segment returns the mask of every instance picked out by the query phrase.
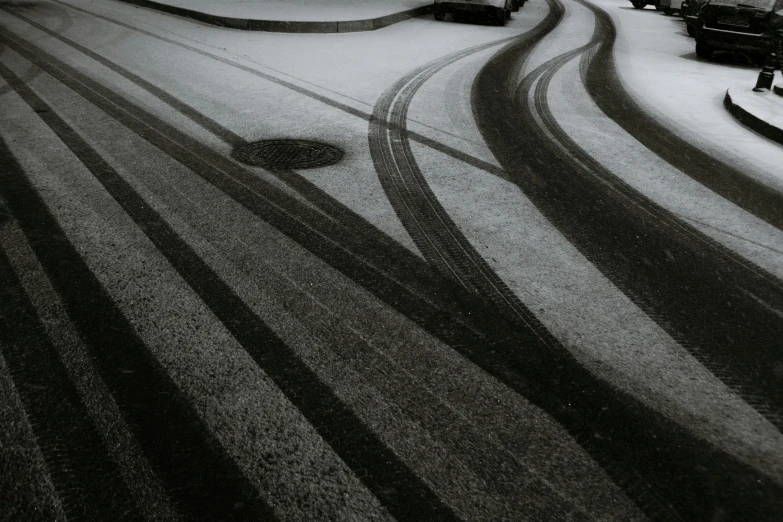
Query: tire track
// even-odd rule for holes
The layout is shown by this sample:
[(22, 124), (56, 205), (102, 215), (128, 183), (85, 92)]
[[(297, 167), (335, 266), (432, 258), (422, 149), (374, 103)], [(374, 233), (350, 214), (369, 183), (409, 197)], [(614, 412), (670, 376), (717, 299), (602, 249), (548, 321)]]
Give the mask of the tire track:
[[(67, 3), (59, 0), (49, 0), (68, 8), (108, 22), (112, 24), (189, 51), (245, 72), (312, 99), (356, 117), (369, 121), (372, 115), (354, 107), (337, 101), (278, 77), (260, 71), (190, 45), (147, 31), (126, 23)], [(502, 175), (502, 170), (495, 165), (470, 155), (415, 132), (409, 131), (408, 135), (411, 139), (459, 160), (496, 175)], [(301, 82), (308, 83), (307, 81), (292, 77)], [(315, 86), (328, 91), (329, 89), (312, 84)], [(343, 97), (341, 93), (330, 91)], [(10, 13), (16, 15), (9, 10), (5, 10)], [(285, 75), (284, 72), (275, 71)]]
[(603, 43), (596, 53), (583, 75), (583, 80), (588, 92), (601, 111), (647, 148), (679, 170), (716, 193), (779, 229), (783, 230), (783, 193), (765, 185), (732, 166), (702, 150), (657, 121), (645, 112), (624, 87), (617, 71), (613, 51), (616, 35), (616, 28), (609, 14), (601, 8), (587, 1), (581, 3), (593, 11), (604, 32)]
[[(143, 88), (147, 88), (160, 99), (230, 143), (240, 141), (239, 137), (193, 109), (150, 85), (116, 65), (94, 54), (100, 62)], [(322, 198), (320, 191), (312, 186), (305, 178), (291, 171), (278, 171), (273, 173), (288, 183), (293, 185), (310, 199), (326, 209), (330, 215), (339, 216), (341, 222), (345, 221), (345, 226), (362, 225), (371, 226), (359, 218), (357, 222), (353, 222), (354, 216), (337, 202), (328, 197)], [(546, 509), (554, 509), (546, 499), (539, 507), (536, 503), (530, 504), (529, 496), (533, 494), (532, 490), (536, 490), (536, 494), (545, 499), (551, 486), (535, 482), (525, 487), (531, 488), (531, 493), (509, 500), (508, 506), (520, 505), (518, 504), (527, 497), (528, 509), (544, 517), (545, 506), (551, 506)], [(474, 440), (471, 430), (464, 432), (462, 428), (452, 426), (441, 433), (436, 427), (434, 435), (442, 437), (459, 452), (466, 443), (454, 438), (458, 430), (466, 439)], [(479, 473), (486, 473), (487, 457), (492, 461), (494, 457), (488, 455), (474, 462), (481, 463), (475, 466)], [(344, 362), (350, 365), (357, 364), (353, 357), (364, 358), (363, 351), (359, 350), (354, 356)], [(410, 404), (413, 409), (406, 410), (407, 415), (415, 415), (423, 404)], [(425, 420), (434, 413), (425, 413), (421, 420), (424, 425), (429, 423)], [(498, 480), (490, 475), (485, 479), (494, 484)], [(388, 373), (383, 363), (379, 369), (379, 373)], [(516, 479), (507, 478), (500, 480), (499, 484)], [(55, 36), (65, 43), (70, 43), (66, 38)], [(393, 387), (388, 390), (391, 395), (395, 395)], [(443, 414), (438, 414), (438, 418), (443, 418)], [(511, 463), (501, 464), (508, 467)], [(510, 485), (506, 484), (504, 488), (508, 489)], [(476, 448), (480, 444), (476, 440)], [(400, 379), (405, 380), (404, 375)]]
[[(433, 272), (416, 256), (364, 221), (364, 231), (373, 231), (374, 235), (358, 237), (336, 223), (324, 220), (322, 214), (301, 203), (293, 197), (258, 178), (256, 174), (209, 150), (199, 143), (87, 77), (39, 49), (32, 52), (25, 47), (15, 47), (21, 54), (41, 67), (161, 150), (192, 170), (262, 219), (269, 222), (322, 259), (388, 302), (406, 315), (410, 309), (426, 310), (426, 320), (445, 325), (458, 321), (463, 323), (469, 315), (454, 304), (467, 301), (460, 294), (462, 290)], [(446, 313), (463, 315), (447, 318)], [(433, 301), (433, 295), (444, 296)], [(441, 289), (434, 295), (431, 289)], [(396, 245), (394, 249), (386, 248), (392, 244)]]
[[(16, 162), (4, 150), (5, 168), (0, 191), (60, 296), (103, 378), (146, 456), (180, 511), (195, 520), (238, 519), (271, 519), (269, 510), (251, 496), (252, 487), (246, 483), (229, 457), (222, 452), (156, 360), (140, 340), (71, 244), (62, 240), (64, 234)], [(0, 76), (31, 104), (49, 124), (63, 130), (55, 114), (6, 67), (0, 64)], [(134, 503), (123, 500), (118, 491), (117, 501), (122, 504), (108, 511), (126, 513)], [(90, 520), (105, 512), (99, 507), (83, 503), (88, 510), (83, 516)], [(107, 494), (113, 494), (114, 481), (105, 479), (94, 485)], [(100, 445), (94, 443), (87, 451), (97, 452)], [(69, 470), (69, 466), (61, 465), (55, 468)], [(102, 478), (97, 472), (93, 480)], [(57, 490), (69, 492), (71, 487)], [(91, 441), (85, 434), (82, 440)]]
[[(597, 256), (585, 247), (586, 239), (581, 243), (569, 229), (564, 229), (563, 222), (567, 220), (574, 226), (600, 221), (601, 212), (610, 214), (611, 218), (603, 220), (607, 231), (620, 222), (607, 203), (607, 194), (614, 195), (613, 189), (605, 189), (606, 181), (595, 181), (592, 192), (574, 181), (574, 176), (565, 174), (583, 167), (581, 163), (568, 164), (561, 148), (550, 144), (546, 136), (540, 136), (538, 130), (539, 121), (558, 138), (551, 126), (551, 114), (547, 121), (546, 90), (548, 82), (557, 70), (580, 53), (593, 48), (603, 34), (598, 26), (593, 41), (585, 46), (554, 58), (529, 74), (517, 89), (516, 99), (506, 99), (493, 103), (487, 94), (494, 92), (514, 92), (515, 75), (506, 72), (520, 67), (519, 48), (512, 46), (498, 53), (485, 67), (474, 86), (473, 98), (480, 127), (491, 148), (506, 169), (512, 174), (512, 178), (546, 216), (585, 254), (594, 264)], [(710, 519), (717, 512), (725, 513), (732, 512), (741, 519), (747, 519), (747, 512), (739, 506), (727, 506), (724, 500), (711, 485), (704, 491), (704, 481), (711, 482), (710, 477), (701, 476), (675, 490), (669, 482), (672, 477), (686, 476), (694, 471), (683, 469), (678, 473), (669, 472), (669, 478), (638, 461), (643, 480), (664, 497), (684, 520)], [(596, 248), (614, 251), (613, 245), (619, 238), (613, 233)], [(518, 114), (503, 113), (507, 116), (501, 120), (493, 116), (516, 101)], [(766, 513), (760, 512), (755, 516), (760, 520), (774, 520), (775, 509), (768, 506)], [(536, 89), (534, 99), (535, 113), (527, 105), (528, 94), (535, 83)], [(647, 512), (654, 518), (669, 518), (665, 512)], [(701, 490), (698, 497), (692, 497), (684, 492), (692, 488)], [(665, 314), (652, 315), (656, 322), (665, 324)], [(742, 502), (741, 498), (728, 489), (724, 494)], [(705, 501), (697, 507), (691, 498), (701, 498)], [(517, 166), (525, 164), (532, 170), (528, 173)], [(635, 296), (621, 285), (622, 289), (634, 300)], [(492, 132), (492, 124), (501, 126), (497, 132)], [(635, 497), (644, 509), (645, 499)], [(598, 241), (594, 234), (589, 236), (591, 241)], [(526, 156), (514, 151), (527, 150)], [(758, 402), (749, 397), (751, 404)], [(767, 343), (775, 336), (768, 336)]]
[[(545, 343), (556, 342), (535, 317), (494, 272), (468, 241), (438, 201), (419, 168), (413, 155), (407, 133), (407, 115), (410, 104), (421, 86), (440, 70), (464, 58), (495, 46), (518, 39), (515, 37), (467, 49), (438, 59), (408, 73), (385, 91), (376, 104), (369, 126), (369, 146), (380, 182), (398, 217), (426, 259), (443, 274), (453, 278), (468, 290), (492, 303), (512, 320), (521, 321)], [(557, 17), (557, 13), (551, 12), (532, 32), (528, 38), (532, 43)]]
[[(115, 462), (120, 476), (135, 499), (140, 512), (139, 518), (162, 521), (179, 519), (160, 481), (155, 475), (119, 411), (109, 391), (91, 361), (90, 357), (54, 289), (21, 230), (14, 221), (0, 227), (0, 241), (30, 301), (37, 312), (49, 338), (65, 368), (102, 440), (110, 458)], [(25, 516), (18, 520), (31, 520)], [(57, 517), (49, 517), (52, 521)]]
[[(456, 520), (454, 513), (435, 497), (428, 485), (420, 479), (388, 448), (378, 439), (312, 370), (307, 367), (289, 347), (285, 345), (221, 279), (121, 177), (35, 94), (19, 85), (11, 72), (0, 65), (0, 73), (29, 104), (41, 107), (50, 116), (44, 120), (67, 145), (133, 220), (263, 370), (298, 408), (316, 430), (377, 497), (388, 510), (400, 520)], [(214, 503), (231, 501), (230, 491), (221, 491), (213, 482), (211, 496), (201, 500)], [(245, 497), (233, 503), (243, 506), (262, 503), (254, 489), (243, 491)], [(243, 474), (237, 469), (230, 474), (215, 474), (221, 484), (235, 482)], [(213, 514), (200, 515), (211, 520), (243, 518), (241, 512), (217, 517)], [(250, 519), (270, 520), (274, 518), (271, 508), (265, 508), (266, 512), (253, 514)], [(169, 469), (157, 469), (159, 474), (181, 469), (182, 465), (172, 464)]]
[[(0, 278), (3, 282), (3, 297), (0, 301), (0, 349), (20, 397), (66, 516), (70, 519), (97, 520), (98, 513), (113, 520), (138, 520), (140, 513), (115, 464), (109, 456), (102, 440), (58, 355), (4, 250), (0, 247)], [(0, 139), (0, 190), (6, 196), (10, 193), (11, 177), (20, 175), (20, 170), (14, 161), (4, 140)]]
[[(501, 299), (493, 298), (498, 290), (497, 284), (476, 258), (478, 256), (437, 201), (416, 164), (405, 135), (405, 129), (408, 107), (417, 90), (435, 73), (461, 57), (447, 57), (411, 72), (386, 91), (376, 105), (370, 128), (370, 145), (376, 167), (383, 186), (399, 217), (425, 257), (443, 272), (452, 275), (466, 287), (492, 302), (508, 313), (508, 308), (502, 306), (506, 296)], [(546, 72), (545, 85), (561, 66), (596, 43), (601, 33), (597, 29), (591, 43), (556, 58), (539, 68), (538, 74)], [(661, 506), (661, 500), (647, 497), (644, 492), (627, 491), (655, 518), (669, 518), (677, 515)], [(522, 42), (514, 45), (519, 64), (531, 49)], [(635, 482), (634, 477), (627, 478), (616, 472), (615, 477), (627, 486)], [(522, 316), (518, 308), (513, 311), (528, 325), (532, 322), (525, 316), (530, 313), (525, 309)], [(558, 20), (557, 12), (554, 8), (549, 21)], [(553, 343), (547, 331), (547, 344)], [(492, 92), (486, 91), (484, 96), (492, 96)], [(543, 88), (538, 95), (546, 95)], [(536, 326), (541, 324), (533, 317)]]
[[(757, 294), (739, 287), (742, 283), (756, 287), (758, 292), (767, 295), (766, 291), (757, 288), (767, 282), (772, 288), (780, 288), (780, 282), (775, 276), (754, 265), (667, 210), (659, 206), (618, 179), (574, 143), (557, 123), (550, 111), (546, 100), (549, 84), (559, 69), (574, 56), (548, 68), (536, 85), (534, 97), (537, 111), (542, 123), (551, 134), (574, 159), (598, 175), (611, 190), (616, 190), (648, 212), (654, 219), (666, 223), (686, 237), (691, 236), (694, 244), (702, 244), (706, 250), (713, 250), (717, 256), (735, 265), (738, 269), (756, 275), (754, 279), (740, 275), (735, 278), (734, 286), (748, 298), (748, 302), (754, 301), (774, 316), (776, 311), (759, 298), (753, 299)], [(767, 358), (749, 359), (751, 367), (734, 364), (734, 350), (724, 354), (717, 353), (723, 348), (714, 340), (712, 345), (694, 341), (692, 336), (684, 336), (676, 325), (671, 325), (667, 316), (647, 305), (645, 311), (710, 371), (780, 430), (783, 425), (783, 403), (779, 384), (774, 382), (774, 374), (781, 363), (780, 356), (773, 348), (765, 354)], [(600, 34), (582, 56), (580, 66), (583, 79), (596, 53), (602, 46)], [(632, 296), (635, 290), (626, 286), (624, 290), (627, 295)], [(591, 9), (585, 2), (574, 0)], [(730, 326), (726, 333), (732, 331)]]
[[(526, 192), (535, 193), (534, 201), (565, 235), (631, 299), (712, 372), (741, 396), (779, 429), (783, 426), (783, 382), (776, 369), (783, 365), (776, 341), (783, 333), (783, 326), (773, 308), (783, 309), (783, 284), (772, 275), (749, 263), (624, 183), (578, 147), (555, 121), (548, 107), (547, 89), (556, 72), (580, 51), (554, 58), (528, 75), (517, 90), (516, 101), (524, 112), (524, 124), (529, 131), (519, 139), (527, 149), (540, 151), (537, 157), (543, 161), (550, 156), (560, 156), (559, 162), (544, 169), (537, 163), (538, 175), (547, 179), (548, 189), (555, 187), (561, 201), (556, 201), (544, 191), (533, 189), (518, 171), (514, 179)], [(583, 56), (582, 70), (588, 70), (591, 56), (612, 36), (605, 24), (597, 23), (594, 35)], [(616, 236), (617, 223), (634, 223), (633, 228), (622, 231), (623, 240)], [(557, 144), (550, 143), (536, 131), (544, 128)], [(529, 108), (527, 100), (533, 85), (540, 76), (533, 92), (533, 108)], [(581, 174), (578, 178), (566, 176), (569, 169)], [(774, 304), (766, 306), (751, 296), (765, 296), (760, 300)], [(579, 2), (594, 11), (594, 5)], [(618, 254), (617, 243), (624, 245)]]
[[(318, 188), (302, 176), (291, 170), (273, 170), (268, 172), (295, 189), (317, 208), (341, 226), (337, 227), (323, 226), (321, 215), (316, 218), (310, 215), (309, 225), (329, 232), (330, 240), (335, 241), (352, 256), (360, 257), (363, 261), (371, 264), (374, 270), (379, 270), (388, 281), (382, 284), (384, 288), (402, 284), (416, 294), (416, 299), (424, 299), (435, 307), (432, 323), (443, 325), (443, 319), (438, 317), (443, 311), (452, 314), (459, 322), (469, 322), (476, 314), (473, 298), (460, 287), (436, 275), (426, 263), (337, 200)], [(17, 13), (9, 13), (77, 50), (144, 89), (157, 98), (234, 147), (245, 144), (245, 140), (228, 129), (135, 74), (63, 36)], [(248, 185), (251, 191), (263, 194), (277, 205), (290, 201), (291, 197), (281, 198), (282, 193), (268, 186), (260, 184), (254, 174), (233, 165), (233, 172), (241, 172), (241, 183)], [(296, 206), (284, 206), (291, 215), (302, 217), (302, 210)], [(119, 104), (121, 98), (101, 89), (104, 96)], [(398, 310), (408, 314), (410, 309), (405, 303), (398, 307), (392, 303)], [(404, 293), (398, 290), (390, 294), (397, 300)], [(194, 151), (198, 146), (194, 143), (185, 145)], [(364, 285), (368, 283), (366, 276), (360, 276)], [(146, 121), (157, 120), (146, 115)], [(499, 42), (509, 41), (514, 38), (507, 38)], [(469, 162), (469, 158), (460, 158)]]
[[(431, 308), (427, 301), (403, 300), (383, 288), (373, 288), (375, 275), (341, 257), (348, 255), (350, 251), (340, 253), (323, 246), (343, 240), (343, 230), (325, 227), (318, 238), (308, 233), (314, 225), (305, 220), (292, 222), (256, 202), (262, 187), (250, 184), (241, 189), (222, 181), (216, 170), (242, 178), (244, 171), (214, 155), (196, 156), (197, 144), (155, 119), (49, 57), (37, 62), (51, 74), (151, 143), (192, 169), (196, 173), (344, 273), (359, 285), (369, 289), (383, 300), (519, 393), (529, 398), (566, 427), (578, 442), (639, 502), (644, 504), (648, 513), (668, 513), (667, 488), (659, 486), (670, 480), (672, 471), (690, 481), (686, 494), (700, 495), (715, 490), (707, 498), (723, 495), (740, 499), (739, 506), (762, 521), (780, 496), (780, 488), (768, 479), (691, 436), (686, 430), (594, 377), (563, 350), (551, 350), (527, 333), (503, 320), (474, 298), (465, 297), (457, 287), (458, 306), (473, 312), (475, 318), (466, 323), (454, 320), (453, 316)], [(431, 299), (443, 300), (444, 289), (451, 291), (449, 282), (432, 276), (429, 289)], [(307, 217), (305, 209), (298, 213), (292, 203), (289, 211), (300, 219)], [(403, 285), (391, 289), (403, 293), (410, 292)], [(693, 478), (691, 466), (698, 472)]]

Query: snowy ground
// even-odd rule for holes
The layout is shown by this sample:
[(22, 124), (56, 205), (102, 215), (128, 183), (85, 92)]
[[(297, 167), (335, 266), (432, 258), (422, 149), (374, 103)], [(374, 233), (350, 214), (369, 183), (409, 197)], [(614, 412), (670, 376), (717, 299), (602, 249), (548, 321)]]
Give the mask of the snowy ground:
[[(27, 41), (110, 89), (122, 103), (150, 112), (169, 136), (180, 131), (199, 145), (191, 152), (228, 158), (238, 142), (284, 137), (313, 139), (337, 145), (346, 152), (339, 164), (296, 173), (421, 260), (425, 259), (382, 186), (368, 139), (373, 113), (389, 88), (409, 73), (452, 53), (487, 45), (438, 69), (412, 97), (407, 119), (413, 163), (458, 230), (510, 290), (583, 367), (706, 442), (778, 484), (783, 484), (783, 438), (779, 430), (668, 333), (661, 319), (645, 312), (564, 235), (504, 172), (475, 120), (473, 82), (485, 64), (513, 38), (531, 30), (551, 12), (544, 0), (531, 0), (503, 27), (419, 17), (374, 32), (342, 34), (275, 34), (221, 29), (117, 2), (98, 0), (57, 0), (0, 14), (2, 30)], [(534, 519), (587, 518), (627, 520), (644, 518), (626, 494), (552, 416), (415, 322), (417, 312), (393, 308), (368, 289), (371, 282), (352, 274), (315, 248), (253, 213), (150, 141), (78, 94), (9, 47), (1, 49), (0, 62), (33, 88), (223, 280), (390, 448), (466, 520)], [(255, 487), (268, 493), (280, 519), (302, 520), (322, 508), (323, 519), (387, 519), (385, 508), (283, 391), (254, 363), (234, 336), (102, 186), (51, 130), (7, 82), (0, 83), (0, 133), (77, 250), (209, 427)], [(783, 149), (741, 126), (722, 107), (728, 86), (754, 81), (758, 70), (724, 58), (712, 63), (698, 60), (680, 19), (632, 9), (627, 0), (595, 0), (610, 14), (618, 30), (615, 57), (622, 82), (646, 111), (684, 137), (776, 189), (783, 190)], [(554, 119), (576, 144), (620, 180), (754, 266), (783, 280), (783, 232), (702, 186), (648, 150), (599, 111), (581, 81), (577, 55), (553, 75), (547, 99)], [(138, 487), (137, 495), (171, 510), (163, 486), (157, 483), (106, 390), (92, 385), (90, 358), (22, 230), (11, 220), (0, 222), (0, 241), (54, 335), (59, 324), (69, 335), (57, 345), (74, 354), (69, 370), (90, 400), (90, 412), (117, 442), (116, 459), (129, 463), (123, 480)], [(221, 4), (220, 15), (305, 20), (318, 8), (337, 19), (374, 17), (429, 2), (341, 2), (342, 12), (330, 2), (232, 2)], [(596, 26), (592, 12), (577, 1), (566, 0), (563, 22), (539, 44), (519, 71), (519, 78), (590, 40)], [(306, 227), (337, 227), (338, 220), (272, 172), (243, 166), (250, 198), (274, 186), (319, 217)], [(1, 411), (21, 427), (5, 435), (11, 442), (31, 439), (16, 402)], [(48, 485), (42, 456), (26, 481)], [(348, 244), (352, 232), (317, 237), (327, 244)], [(14, 383), (0, 356), (0, 385), (13, 391)], [(166, 0), (184, 7), (216, 3)], [(428, 298), (448, 310), (436, 289)], [(362, 258), (364, 244), (349, 255)]]

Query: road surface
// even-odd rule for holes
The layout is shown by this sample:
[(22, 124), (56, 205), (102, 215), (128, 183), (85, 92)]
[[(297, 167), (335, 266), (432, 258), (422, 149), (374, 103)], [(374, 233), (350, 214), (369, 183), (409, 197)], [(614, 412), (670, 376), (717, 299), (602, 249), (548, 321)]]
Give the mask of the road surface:
[[(617, 0), (531, 0), (502, 28), (475, 21), (412, 19), (367, 34), (262, 34), (218, 28), (111, 0), (0, 1), (0, 487), (2, 520), (591, 520), (774, 521), (783, 509), (783, 149), (737, 124), (720, 105), (727, 86), (757, 74), (738, 57), (718, 56), (715, 64), (697, 60), (681, 21)], [(236, 159), (236, 148), (271, 139), (313, 140), (341, 150), (339, 162), (313, 169), (249, 166)]]

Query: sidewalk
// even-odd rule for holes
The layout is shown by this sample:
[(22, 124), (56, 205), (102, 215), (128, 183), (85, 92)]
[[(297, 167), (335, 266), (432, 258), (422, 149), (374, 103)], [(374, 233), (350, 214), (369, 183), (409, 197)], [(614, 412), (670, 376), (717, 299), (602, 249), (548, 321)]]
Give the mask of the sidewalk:
[(738, 84), (729, 88), (726, 93), (724, 104), (729, 111), (735, 118), (746, 126), (766, 137), (783, 145), (783, 84), (775, 85), (773, 90), (766, 93), (757, 93), (752, 90), (755, 82)]
[(261, 31), (307, 33), (325, 33), (367, 31), (379, 29), (404, 20), (432, 12), (433, 0), (223, 0), (219, 2), (208, 0), (120, 0), (124, 2), (197, 20), (204, 23), (237, 29)]

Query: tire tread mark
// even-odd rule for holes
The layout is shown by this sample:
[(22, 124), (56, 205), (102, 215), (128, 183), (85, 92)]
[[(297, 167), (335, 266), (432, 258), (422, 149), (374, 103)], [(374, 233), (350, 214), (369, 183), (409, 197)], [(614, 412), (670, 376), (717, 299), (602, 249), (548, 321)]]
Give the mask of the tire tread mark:
[[(432, 293), (418, 289), (423, 284), (443, 287), (443, 281), (428, 282), (426, 265), (414, 254), (334, 198), (294, 171), (287, 169), (276, 169), (267, 171), (296, 190), (320, 211), (330, 218), (338, 221), (349, 233), (343, 237), (343, 246), (350, 244), (353, 252), (369, 260), (377, 267), (383, 269), (387, 276), (414, 288), (421, 298), (425, 298)], [(248, 143), (243, 138), (187, 104), (128, 70), (69, 39), (17, 13), (9, 13), (79, 51), (144, 89), (157, 98), (215, 135), (231, 146), (237, 147)], [(253, 190), (269, 195), (270, 199), (281, 201), (280, 193), (270, 192), (268, 186), (252, 185)], [(457, 314), (453, 306), (454, 300), (447, 297), (438, 301), (438, 306)], [(476, 159), (469, 157), (462, 160), (469, 162)], [(441, 144), (431, 143), (432, 148), (436, 148)], [(488, 168), (498, 169), (490, 165), (483, 165)]]
[[(305, 96), (356, 117), (369, 121), (372, 115), (348, 105), (341, 103), (285, 80), (243, 65), (194, 47), (144, 30), (131, 25), (69, 4), (58, 0), (52, 0), (53, 2), (94, 17), (147, 36), (154, 39), (179, 47), (253, 75)], [(497, 176), (504, 176), (503, 170), (493, 164), (467, 154), (415, 132), (407, 132), (410, 138), (431, 148)], [(59, 38), (53, 31), (52, 35)]]
[[(0, 246), (0, 279), (3, 283), (3, 293), (0, 302), (0, 349), (22, 403), (37, 444), (43, 456), (57, 496), (61, 500), (66, 518), (76, 520), (98, 520), (106, 518), (113, 520), (137, 520), (141, 515), (133, 497), (122, 479), (116, 464), (110, 457), (102, 440), (43, 325), (33, 305), (30, 301), (4, 250)], [(5, 141), (0, 138), (0, 192), (4, 197), (17, 195), (9, 178), (21, 176), (21, 169), (12, 157)]]
[[(206, 427), (162, 366), (142, 340), (70, 242), (59, 240), (66, 236), (18, 165), (13, 180), (5, 177), (6, 200), (55, 288), (108, 388), (153, 469), (160, 478), (177, 509), (195, 520), (274, 520), (274, 515)], [(78, 136), (47, 104), (4, 65), (0, 63), (0, 75), (74, 153), (100, 180), (113, 174), (105, 161)], [(0, 29), (0, 42), (6, 39)]]
[[(560, 411), (544, 408), (574, 435), (577, 440), (642, 509), (653, 520), (709, 520), (717, 516), (741, 520), (775, 520), (781, 509), (777, 483), (706, 443), (670, 421), (663, 421), (659, 414), (650, 412), (634, 427), (617, 418), (609, 441), (604, 440), (605, 434), (598, 432), (593, 436), (582, 432), (578, 421)], [(560, 216), (569, 216), (579, 209), (579, 205), (569, 205), (560, 215), (541, 205), (544, 195), (559, 203), (570, 194), (584, 198), (584, 192), (553, 187), (549, 182), (564, 161), (562, 152), (548, 147), (545, 138), (519, 145), (520, 136), (538, 136), (535, 121), (522, 118), (527, 105), (525, 96), (517, 111), (508, 111), (509, 106), (514, 106), (517, 90), (528, 92), (538, 76), (554, 64), (565, 63), (563, 56), (556, 57), (526, 76), (520, 87), (516, 83), (517, 75), (507, 72), (519, 69), (519, 63), (524, 57), (524, 44), (510, 46), (498, 52), (484, 67), (477, 77), (473, 91), (474, 112), (485, 140), (515, 181), (554, 224), (558, 225)], [(763, 484), (767, 492), (749, 503), (747, 495), (757, 493), (756, 484)], [(489, 93), (509, 93), (508, 99), (493, 99)], [(579, 213), (576, 217), (582, 222), (589, 222), (591, 218)], [(655, 428), (646, 422), (658, 416)], [(592, 420), (601, 424), (601, 412)], [(574, 245), (579, 247), (570, 234), (565, 234)], [(561, 386), (568, 388), (568, 382), (558, 381)], [(572, 51), (566, 54), (572, 59), (577, 53)], [(529, 156), (522, 156), (521, 150), (529, 151)], [(497, 114), (505, 115), (501, 120), (495, 119)], [(654, 432), (665, 425), (664, 432)], [(546, 397), (536, 397), (545, 403)]]
[[(657, 204), (614, 175), (578, 146), (556, 122), (548, 106), (547, 95), (548, 87), (557, 70), (585, 49), (579, 69), (586, 70), (591, 66), (586, 61), (596, 54), (605, 43), (607, 33), (598, 22), (591, 42), (584, 47), (552, 59), (532, 73), (518, 89), (517, 102), (524, 104), (533, 81), (540, 75), (533, 97), (535, 110), (541, 123), (564, 151), (560, 156), (573, 158), (586, 176), (592, 176), (605, 187), (630, 202), (634, 209), (647, 215), (649, 220), (664, 224), (695, 246), (702, 246), (704, 251), (712, 253), (719, 261), (734, 266), (734, 271), (722, 276), (728, 280), (733, 279), (737, 289), (746, 284), (764, 295), (777, 291), (777, 300), (782, 302), (780, 281), (760, 268), (751, 265), (719, 243), (705, 236), (691, 225)], [(783, 425), (783, 392), (779, 384), (775, 384), (774, 367), (782, 363), (774, 348), (762, 351), (763, 357), (758, 358), (759, 351), (752, 358), (739, 362), (733, 350), (723, 349), (720, 340), (689, 332), (689, 325), (682, 324), (683, 319), (673, 320), (660, 303), (651, 302), (650, 294), (627, 280), (610, 277), (621, 290), (709, 370), (780, 430)], [(606, 269), (606, 261), (594, 252), (579, 246), (578, 240), (576, 245), (590, 261)], [(753, 304), (759, 309), (764, 308), (747, 295), (742, 295), (745, 301)], [(588, 3), (574, 0), (592, 10), (599, 9)], [(707, 301), (719, 294), (706, 291)], [(763, 348), (764, 343), (750, 343)]]
[[(376, 104), (370, 121), (369, 138), (370, 149), (379, 179), (398, 217), (427, 260), (446, 275), (452, 277), (470, 291), (491, 303), (511, 320), (522, 321), (532, 334), (548, 345), (558, 343), (538, 320), (503, 282), (464, 236), (437, 199), (418, 166), (411, 150), (407, 128), (407, 115), (410, 104), (417, 91), (436, 73), (449, 65), (478, 52), (516, 40), (517, 36), (494, 42), (482, 44), (444, 56), (411, 71), (386, 90)], [(536, 27), (546, 27), (549, 20), (545, 19)]]
[[(375, 434), (358, 417), (317, 375), (300, 360), (293, 349), (289, 348), (193, 250), (123, 179), (61, 120), (53, 129), (71, 148), (108, 192), (126, 212), (261, 368), (303, 414), (319, 434), (335, 451), (389, 512), (399, 520), (458, 521), (455, 513), (439, 499), (426, 482), (420, 478)], [(51, 107), (46, 107), (46, 113), (57, 119)], [(46, 105), (39, 98), (35, 105)]]
[(610, 16), (603, 9), (583, 0), (581, 3), (593, 11), (597, 18), (597, 25), (602, 26), (606, 36), (605, 41), (585, 71), (584, 80), (588, 92), (600, 110), (637, 140), (664, 160), (702, 185), (777, 228), (783, 230), (783, 193), (765, 185), (738, 169), (705, 152), (648, 115), (625, 89), (616, 69), (613, 52), (616, 35), (616, 28)]

